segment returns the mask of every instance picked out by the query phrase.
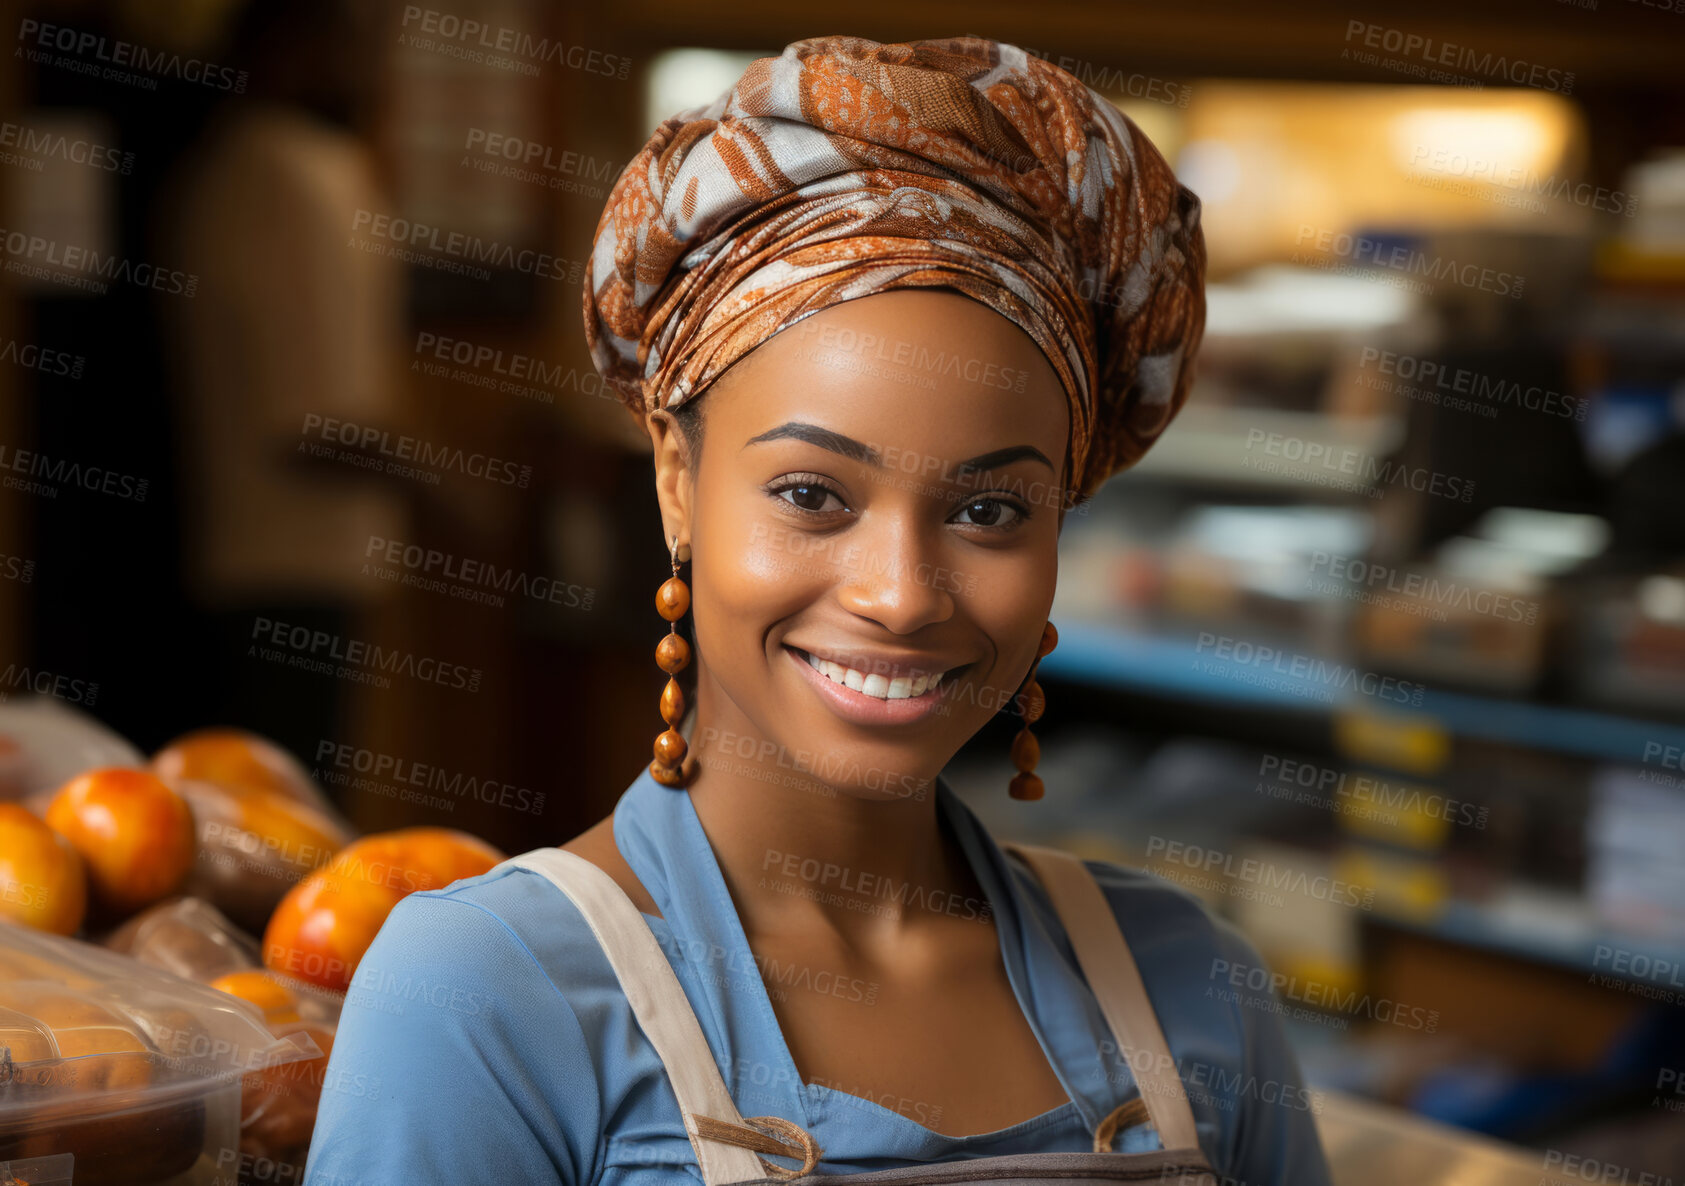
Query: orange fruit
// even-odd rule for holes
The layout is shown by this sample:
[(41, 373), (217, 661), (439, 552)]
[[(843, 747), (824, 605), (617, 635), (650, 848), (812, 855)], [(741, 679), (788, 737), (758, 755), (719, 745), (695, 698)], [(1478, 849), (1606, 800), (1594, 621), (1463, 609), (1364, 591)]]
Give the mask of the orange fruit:
[(298, 997), (271, 973), (261, 969), (251, 969), (226, 974), (210, 981), (210, 986), (256, 1005), (263, 1011), (266, 1023), (272, 1028), (299, 1024), (301, 1020), (298, 1011)]
[(183, 798), (149, 771), (114, 767), (92, 770), (69, 781), (51, 798), (45, 821), (77, 850), (86, 868), (94, 905), (120, 918), (169, 895), (180, 887), (195, 862), (196, 838), (192, 812)]
[(263, 964), (276, 972), (341, 993), (347, 990), (358, 963), (402, 894), (379, 884), (341, 875), (331, 868), (311, 874), (288, 891), (271, 918), (263, 936)]
[(87, 883), (82, 861), (69, 841), (28, 810), (15, 803), (0, 803), (0, 915), (27, 926), (62, 935), (73, 935), (81, 925), (87, 906)]
[(263, 963), (272, 970), (338, 991), (345, 991), (360, 960), (395, 904), (411, 892), (441, 888), (457, 880), (486, 872), (504, 858), (497, 849), (466, 833), (454, 829), (419, 827), (366, 836), (342, 849), (325, 868), (319, 869), (289, 890), (271, 918), (264, 936)]
[(435, 827), (414, 827), (371, 835), (354, 841), (335, 855), (333, 866), (348, 876), (387, 886), (403, 894), (441, 888), (459, 879), (484, 873), (505, 858), (497, 849), (472, 835), (458, 830)]
[(170, 782), (183, 778), (212, 782), (230, 789), (277, 795), (319, 806), (322, 799), (306, 769), (292, 754), (257, 734), (231, 728), (205, 728), (185, 734), (158, 751), (152, 759), (151, 770)]

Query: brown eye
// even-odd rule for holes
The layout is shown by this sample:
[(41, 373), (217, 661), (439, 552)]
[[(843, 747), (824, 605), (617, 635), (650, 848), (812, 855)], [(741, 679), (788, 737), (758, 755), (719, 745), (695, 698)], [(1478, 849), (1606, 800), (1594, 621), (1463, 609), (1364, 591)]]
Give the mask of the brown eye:
[[(803, 512), (812, 513), (822, 513), (844, 508), (841, 499), (828, 487), (815, 482), (795, 480), (776, 487), (772, 492), (774, 496)], [(834, 500), (834, 505), (827, 505), (827, 500)]]
[(970, 516), (968, 520), (958, 520), (971, 525), (990, 527), (1011, 527), (1023, 518), (1023, 513), (1017, 508), (999, 499), (983, 498), (974, 500), (961, 509), (960, 515)]

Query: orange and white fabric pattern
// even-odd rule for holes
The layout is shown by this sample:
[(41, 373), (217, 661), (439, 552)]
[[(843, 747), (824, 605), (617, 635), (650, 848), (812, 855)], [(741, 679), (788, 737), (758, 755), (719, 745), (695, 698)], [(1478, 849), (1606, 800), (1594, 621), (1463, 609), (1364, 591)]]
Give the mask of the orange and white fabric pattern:
[(617, 180), (597, 226), (584, 291), (585, 335), (596, 367), (638, 418), (660, 407), (675, 408), (705, 391), (733, 362), (782, 329), (832, 304), (896, 288), (944, 285), (985, 303), (1018, 325), (1041, 347), (1065, 388), (1072, 412), (1066, 483), (1079, 501), (1142, 456), (1186, 400), (1205, 319), (1205, 253), (1198, 202), (1143, 133), (1109, 101), (1057, 66), (1006, 43), (971, 36), (884, 45), (858, 37), (830, 36), (794, 41), (779, 56), (758, 59), (715, 101), (662, 122)]

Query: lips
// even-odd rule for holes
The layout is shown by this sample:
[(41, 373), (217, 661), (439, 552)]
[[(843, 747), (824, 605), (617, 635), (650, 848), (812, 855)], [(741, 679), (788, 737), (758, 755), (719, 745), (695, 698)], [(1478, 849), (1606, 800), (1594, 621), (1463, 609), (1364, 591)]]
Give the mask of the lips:
[(968, 664), (956, 664), (938, 657), (906, 657), (892, 659), (867, 653), (835, 650), (808, 650), (785, 643), (785, 647), (833, 682), (876, 699), (896, 699), (917, 697), (933, 687), (940, 686), (941, 681), (963, 670)]
[[(956, 683), (955, 677), (969, 668), (972, 664), (946, 665), (942, 658), (899, 659), (875, 658), (857, 653), (849, 656), (855, 663), (842, 663), (838, 659), (824, 658), (785, 643), (784, 649), (797, 669), (835, 713), (849, 720), (860, 724), (889, 724), (911, 722), (936, 712)], [(924, 685), (919, 695), (912, 692), (922, 679)], [(840, 672), (841, 682), (832, 676)]]

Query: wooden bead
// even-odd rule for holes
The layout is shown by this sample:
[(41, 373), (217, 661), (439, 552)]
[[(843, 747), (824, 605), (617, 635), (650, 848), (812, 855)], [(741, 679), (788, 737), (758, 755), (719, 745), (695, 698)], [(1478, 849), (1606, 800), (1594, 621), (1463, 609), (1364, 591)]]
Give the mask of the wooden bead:
[(675, 632), (670, 632), (661, 639), (656, 649), (655, 656), (658, 666), (670, 675), (675, 674), (688, 666), (690, 661), (690, 647), (684, 638)]
[(688, 587), (682, 579), (675, 576), (668, 579), (659, 588), (656, 599), (657, 610), (665, 620), (674, 621), (683, 616), (690, 604), (690, 593)]
[(1026, 727), (1018, 732), (1011, 745), (1011, 758), (1016, 769), (1021, 772), (1028, 772), (1033, 770), (1039, 761), (1040, 755), (1039, 742), (1031, 731)]
[(660, 701), (660, 709), (663, 719), (670, 725), (677, 725), (682, 719), (686, 710), (686, 705), (683, 690), (677, 680), (670, 678), (662, 694)]
[(1057, 646), (1058, 638), (1058, 632), (1052, 623), (1048, 622), (1045, 627), (1042, 638), (1038, 646), (1037, 658), (1043, 657), (1052, 651)]
[(659, 784), (673, 788), (681, 788), (684, 784), (684, 774), (681, 768), (663, 765), (658, 762), (652, 762), (649, 769), (652, 776)]
[(1022, 693), (1023, 699), (1022, 709), (1024, 720), (1028, 723), (1033, 723), (1040, 720), (1044, 713), (1046, 704), (1045, 693), (1037, 681), (1032, 679)]
[(1037, 800), (1044, 796), (1044, 786), (1042, 781), (1036, 774), (1025, 772), (1013, 777), (1009, 787), (1009, 793), (1012, 798), (1020, 800)]
[(654, 754), (656, 761), (664, 765), (678, 767), (682, 762), (688, 750), (686, 739), (675, 729), (669, 728), (657, 737), (654, 744)]

